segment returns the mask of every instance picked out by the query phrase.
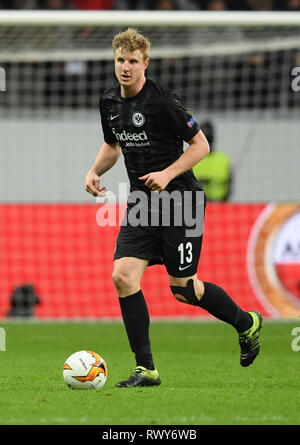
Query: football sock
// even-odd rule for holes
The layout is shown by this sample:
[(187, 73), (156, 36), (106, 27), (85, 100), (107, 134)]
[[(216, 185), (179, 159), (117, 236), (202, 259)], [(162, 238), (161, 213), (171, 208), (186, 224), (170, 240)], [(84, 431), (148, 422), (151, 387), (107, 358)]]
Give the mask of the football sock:
[(252, 326), (253, 322), (251, 315), (247, 312), (242, 310), (230, 297), (222, 288), (215, 284), (207, 282), (203, 282), (204, 286), (204, 293), (198, 305), (204, 309), (217, 318), (223, 321), (232, 325), (238, 332), (242, 332), (248, 329)]
[(123, 321), (125, 326), (131, 349), (135, 354), (136, 364), (138, 366), (143, 366), (148, 369), (153, 370), (155, 369), (152, 356), (149, 334), (150, 319), (146, 302), (143, 294), (141, 290), (136, 293), (119, 299)]

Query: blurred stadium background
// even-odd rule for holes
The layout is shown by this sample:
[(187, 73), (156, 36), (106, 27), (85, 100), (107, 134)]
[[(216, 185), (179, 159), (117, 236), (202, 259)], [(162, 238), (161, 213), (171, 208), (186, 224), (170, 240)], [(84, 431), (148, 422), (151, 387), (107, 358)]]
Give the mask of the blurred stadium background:
[[(174, 89), (180, 94), (198, 122), (210, 121), (215, 130), (215, 150), (228, 154), (233, 176), (231, 192), (226, 202), (208, 202), (203, 249), (199, 267), (199, 278), (220, 284), (246, 310), (260, 310), (266, 318), (293, 318), (300, 315), (300, 143), (299, 128), (300, 106), (300, 36), (300, 12), (296, 2), (282, 2), (284, 11), (274, 2), (263, 2), (267, 10), (259, 12), (247, 7), (242, 11), (230, 11), (230, 2), (190, 2), (178, 4), (174, 11), (132, 11), (135, 2), (116, 2), (114, 11), (90, 11), (68, 10), (69, 2), (57, 2), (61, 11), (52, 10), (56, 2), (44, 2), (39, 11), (33, 10), (40, 2), (26, 2), (27, 10), (5, 11), (5, 1), (0, 3), (0, 66), (3, 70), (0, 97), (0, 226), (0, 317), (34, 315), (40, 319), (119, 319), (120, 310), (111, 280), (114, 246), (119, 227), (100, 227), (97, 223), (97, 212), (101, 205), (85, 192), (84, 180), (103, 140), (98, 107), (99, 94), (115, 82), (111, 41), (116, 32), (129, 26), (136, 27), (152, 40), (152, 50), (148, 76)], [(145, 274), (143, 285), (152, 317), (173, 319), (209, 317), (204, 311), (178, 304), (169, 290), (167, 275), (162, 266), (152, 266)], [(102, 184), (119, 196), (119, 183), (128, 183), (122, 159), (103, 177)], [(124, 200), (118, 200), (119, 212), (124, 211)], [(213, 3), (227, 6), (212, 8), (206, 6)], [(206, 9), (227, 9), (221, 12)]]

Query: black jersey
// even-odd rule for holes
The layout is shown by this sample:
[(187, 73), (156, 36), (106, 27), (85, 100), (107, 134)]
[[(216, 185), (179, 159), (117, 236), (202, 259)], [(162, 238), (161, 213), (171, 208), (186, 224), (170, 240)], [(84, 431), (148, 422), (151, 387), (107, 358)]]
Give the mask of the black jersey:
[[(131, 98), (122, 98), (120, 92), (120, 86), (104, 91), (100, 99), (100, 113), (105, 142), (110, 143), (119, 142), (123, 154), (130, 183), (130, 191), (139, 190), (151, 192), (138, 177), (151, 172), (163, 170), (176, 161), (183, 153), (183, 141), (188, 141), (194, 137), (199, 130), (198, 124), (185, 108), (176, 94), (147, 79), (145, 84), (139, 93)], [(166, 188), (167, 191), (178, 190), (203, 190), (194, 175), (193, 170), (189, 170), (171, 181)]]

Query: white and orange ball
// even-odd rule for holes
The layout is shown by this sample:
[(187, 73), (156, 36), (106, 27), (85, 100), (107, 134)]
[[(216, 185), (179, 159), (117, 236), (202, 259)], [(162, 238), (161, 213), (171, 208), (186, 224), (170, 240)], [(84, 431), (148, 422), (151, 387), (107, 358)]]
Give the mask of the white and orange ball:
[(107, 377), (107, 366), (103, 358), (98, 354), (89, 350), (83, 350), (74, 353), (68, 357), (63, 367), (63, 377), (65, 382), (70, 388), (79, 389), (89, 389), (100, 390), (105, 384)]

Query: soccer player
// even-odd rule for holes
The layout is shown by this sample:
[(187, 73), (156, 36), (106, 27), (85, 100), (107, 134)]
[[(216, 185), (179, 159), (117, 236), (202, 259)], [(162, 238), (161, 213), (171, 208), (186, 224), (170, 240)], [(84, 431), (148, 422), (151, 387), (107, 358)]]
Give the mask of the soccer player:
[[(112, 279), (118, 294), (121, 312), (131, 349), (135, 355), (136, 367), (128, 379), (118, 383), (117, 387), (130, 387), (159, 385), (161, 380), (153, 359), (149, 334), (150, 323), (148, 309), (140, 284), (147, 265), (163, 264), (169, 276), (170, 289), (178, 301), (203, 308), (217, 318), (231, 325), (236, 329), (241, 349), (240, 362), (242, 366), (249, 366), (260, 352), (259, 333), (262, 326), (262, 315), (256, 311), (248, 312), (241, 309), (222, 288), (215, 284), (201, 281), (196, 274), (202, 243), (202, 231), (187, 233), (190, 223), (177, 224), (174, 217), (170, 217), (170, 224), (163, 224), (161, 218), (164, 212), (163, 206), (150, 208), (145, 199), (139, 211), (151, 217), (159, 215), (159, 224), (134, 224), (130, 223), (135, 201), (130, 198), (136, 193), (149, 198), (148, 204), (159, 196), (177, 192), (182, 199), (172, 201), (172, 210), (181, 209), (183, 216), (204, 215), (206, 200), (202, 189), (191, 168), (209, 153), (209, 144), (197, 123), (181, 102), (178, 96), (147, 78), (145, 73), (149, 63), (150, 41), (134, 29), (130, 28), (114, 36), (113, 41), (115, 72), (119, 85), (105, 91), (100, 98), (100, 110), (104, 141), (93, 165), (86, 176), (86, 191), (97, 197), (106, 192), (106, 187), (100, 187), (100, 177), (115, 164), (122, 151), (130, 183), (130, 192), (126, 214), (118, 235), (114, 257), (114, 267)], [(191, 203), (186, 197), (190, 191), (192, 195)], [(187, 142), (188, 148), (183, 150), (183, 140)]]

